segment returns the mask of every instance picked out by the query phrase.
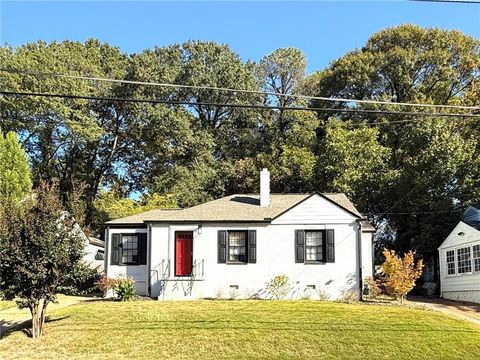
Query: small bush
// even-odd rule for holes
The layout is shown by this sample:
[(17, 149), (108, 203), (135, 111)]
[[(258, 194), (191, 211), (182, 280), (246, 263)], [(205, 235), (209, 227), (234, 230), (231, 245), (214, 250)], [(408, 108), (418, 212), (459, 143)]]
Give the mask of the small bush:
[(235, 300), (238, 298), (239, 294), (239, 290), (236, 288), (232, 287), (231, 289), (230, 287), (230, 299)]
[(385, 256), (385, 260), (382, 266), (382, 272), (385, 274), (387, 293), (403, 302), (408, 292), (414, 288), (416, 280), (421, 276), (423, 268), (423, 263), (422, 258), (415, 263), (414, 254), (411, 250), (402, 257), (396, 254), (395, 251), (384, 249), (383, 254)]
[(292, 288), (291, 287), (289, 282), (289, 278), (285, 275), (279, 275), (277, 276), (276, 276), (266, 284), (267, 291), (276, 299), (279, 300), (284, 299), (290, 292)]
[(116, 279), (108, 278), (104, 272), (100, 277), (100, 278), (96, 283), (96, 284), (100, 290), (105, 292), (111, 289), (113, 289), (116, 281)]
[(218, 300), (220, 300), (224, 298), (224, 294), (222, 289), (220, 288), (216, 290), (215, 298)]
[(306, 301), (311, 300), (311, 293), (309, 291), (305, 291), (300, 297), (300, 300), (302, 300)]
[(345, 291), (341, 296), (339, 299), (340, 302), (349, 303), (357, 302), (359, 299), (359, 295), (358, 291)]
[(326, 301), (330, 299), (330, 296), (328, 292), (322, 289), (316, 289), (316, 293), (317, 293), (318, 300), (322, 301)]
[(366, 277), (365, 280), (365, 285), (367, 286), (368, 292), (368, 297), (372, 299), (376, 299), (382, 292), (379, 281), (378, 281), (371, 277)]
[(134, 283), (135, 285), (135, 280), (131, 278), (118, 278), (114, 287), (115, 294), (116, 294), (119, 300), (124, 301), (129, 301), (134, 299), (135, 297), (135, 290)]
[(103, 274), (98, 282), (96, 283), (99, 288), (103, 291), (113, 290), (118, 299), (122, 301), (129, 301), (135, 299), (135, 280), (132, 278), (127, 278), (119, 276), (113, 279), (107, 277)]
[(63, 286), (59, 287), (59, 292), (67, 295), (80, 295), (93, 293), (99, 290), (97, 284), (101, 277), (101, 276), (97, 269), (91, 265), (85, 262), (80, 262), (77, 267), (70, 272), (65, 280), (65, 282), (69, 284), (69, 286)]

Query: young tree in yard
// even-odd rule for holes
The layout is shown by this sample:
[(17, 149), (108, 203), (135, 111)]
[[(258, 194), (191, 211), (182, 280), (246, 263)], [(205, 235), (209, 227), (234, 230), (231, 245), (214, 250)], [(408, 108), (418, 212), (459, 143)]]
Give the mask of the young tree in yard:
[(34, 196), (29, 199), (22, 212), (13, 208), (8, 211), (4, 211), (0, 219), (0, 295), (3, 299), (10, 300), (15, 299), (19, 308), (29, 308), (32, 318), (32, 337), (38, 337), (42, 335), (45, 321), (45, 315), (48, 304), (56, 301), (57, 292), (74, 286), (74, 280), (82, 263), (84, 239), (78, 227), (68, 213), (62, 210), (61, 202), (58, 197), (58, 187), (42, 183)]
[(8, 132), (4, 136), (0, 129), (0, 207), (4, 207), (8, 205), (17, 205), (31, 190), (32, 185), (31, 176), (27, 155), (20, 145), (17, 136), (14, 132)]
[(385, 260), (382, 266), (382, 270), (386, 276), (386, 286), (389, 293), (397, 298), (399, 298), (402, 303), (409, 291), (411, 291), (415, 285), (416, 280), (421, 276), (423, 265), (423, 261), (421, 258), (415, 265), (414, 254), (412, 251), (407, 252), (402, 258), (392, 250), (385, 249), (383, 253), (385, 257)]

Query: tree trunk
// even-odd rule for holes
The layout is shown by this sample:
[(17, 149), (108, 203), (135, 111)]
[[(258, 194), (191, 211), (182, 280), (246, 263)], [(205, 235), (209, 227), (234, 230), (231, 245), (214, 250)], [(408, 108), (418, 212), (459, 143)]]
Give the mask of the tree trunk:
[(39, 302), (34, 304), (30, 304), (29, 307), (31, 313), (32, 319), (32, 327), (31, 334), (32, 338), (36, 338), (40, 337), (43, 333), (43, 331), (45, 320), (46, 309), (48, 304), (48, 300), (43, 300), (43, 303)]

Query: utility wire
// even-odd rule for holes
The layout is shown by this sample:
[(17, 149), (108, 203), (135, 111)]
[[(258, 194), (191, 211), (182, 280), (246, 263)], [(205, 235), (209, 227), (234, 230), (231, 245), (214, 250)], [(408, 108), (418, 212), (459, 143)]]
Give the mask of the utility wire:
[(227, 92), (243, 93), (274, 96), (297, 98), (309, 100), (318, 100), (332, 102), (355, 103), (386, 105), (395, 105), (399, 106), (454, 109), (473, 110), (480, 110), (480, 106), (443, 105), (438, 104), (408, 103), (373, 100), (365, 100), (312, 96), (297, 94), (289, 94), (276, 92), (230, 88), (210, 86), (186, 85), (167, 83), (147, 82), (141, 81), (125, 80), (109, 78), (72, 75), (54, 73), (36, 72), (24, 70), (0, 68), (0, 71), (5, 72), (22, 74), (27, 75), (44, 76), (82, 80), (108, 82), (115, 83), (139, 85), (178, 88), (190, 89), (211, 90)]
[(326, 108), (291, 106), (284, 106), (255, 104), (233, 103), (217, 103), (190, 101), (176, 100), (143, 99), (127, 98), (105, 97), (81, 95), (63, 94), (28, 92), (0, 91), (0, 94), (7, 96), (32, 96), (54, 98), (61, 98), (118, 102), (146, 103), (195, 106), (204, 106), (221, 107), (240, 108), (285, 110), (298, 111), (307, 111), (331, 113), (341, 112), (346, 113), (375, 114), (402, 115), (418, 116), (437, 117), (474, 118), (480, 118), (480, 114), (473, 114), (433, 112), (397, 111), (380, 110), (333, 108)]

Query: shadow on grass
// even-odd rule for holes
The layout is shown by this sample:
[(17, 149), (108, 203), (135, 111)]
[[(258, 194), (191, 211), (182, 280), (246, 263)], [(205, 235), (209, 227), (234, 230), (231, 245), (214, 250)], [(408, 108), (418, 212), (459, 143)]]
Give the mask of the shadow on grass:
[[(6, 338), (12, 333), (20, 330), (30, 337), (31, 331), (31, 326), (32, 322), (30, 318), (29, 320), (17, 321), (8, 321), (0, 320), (0, 339)], [(71, 316), (67, 316), (52, 318), (51, 316), (47, 316), (44, 323), (50, 323), (60, 321), (70, 317)]]

